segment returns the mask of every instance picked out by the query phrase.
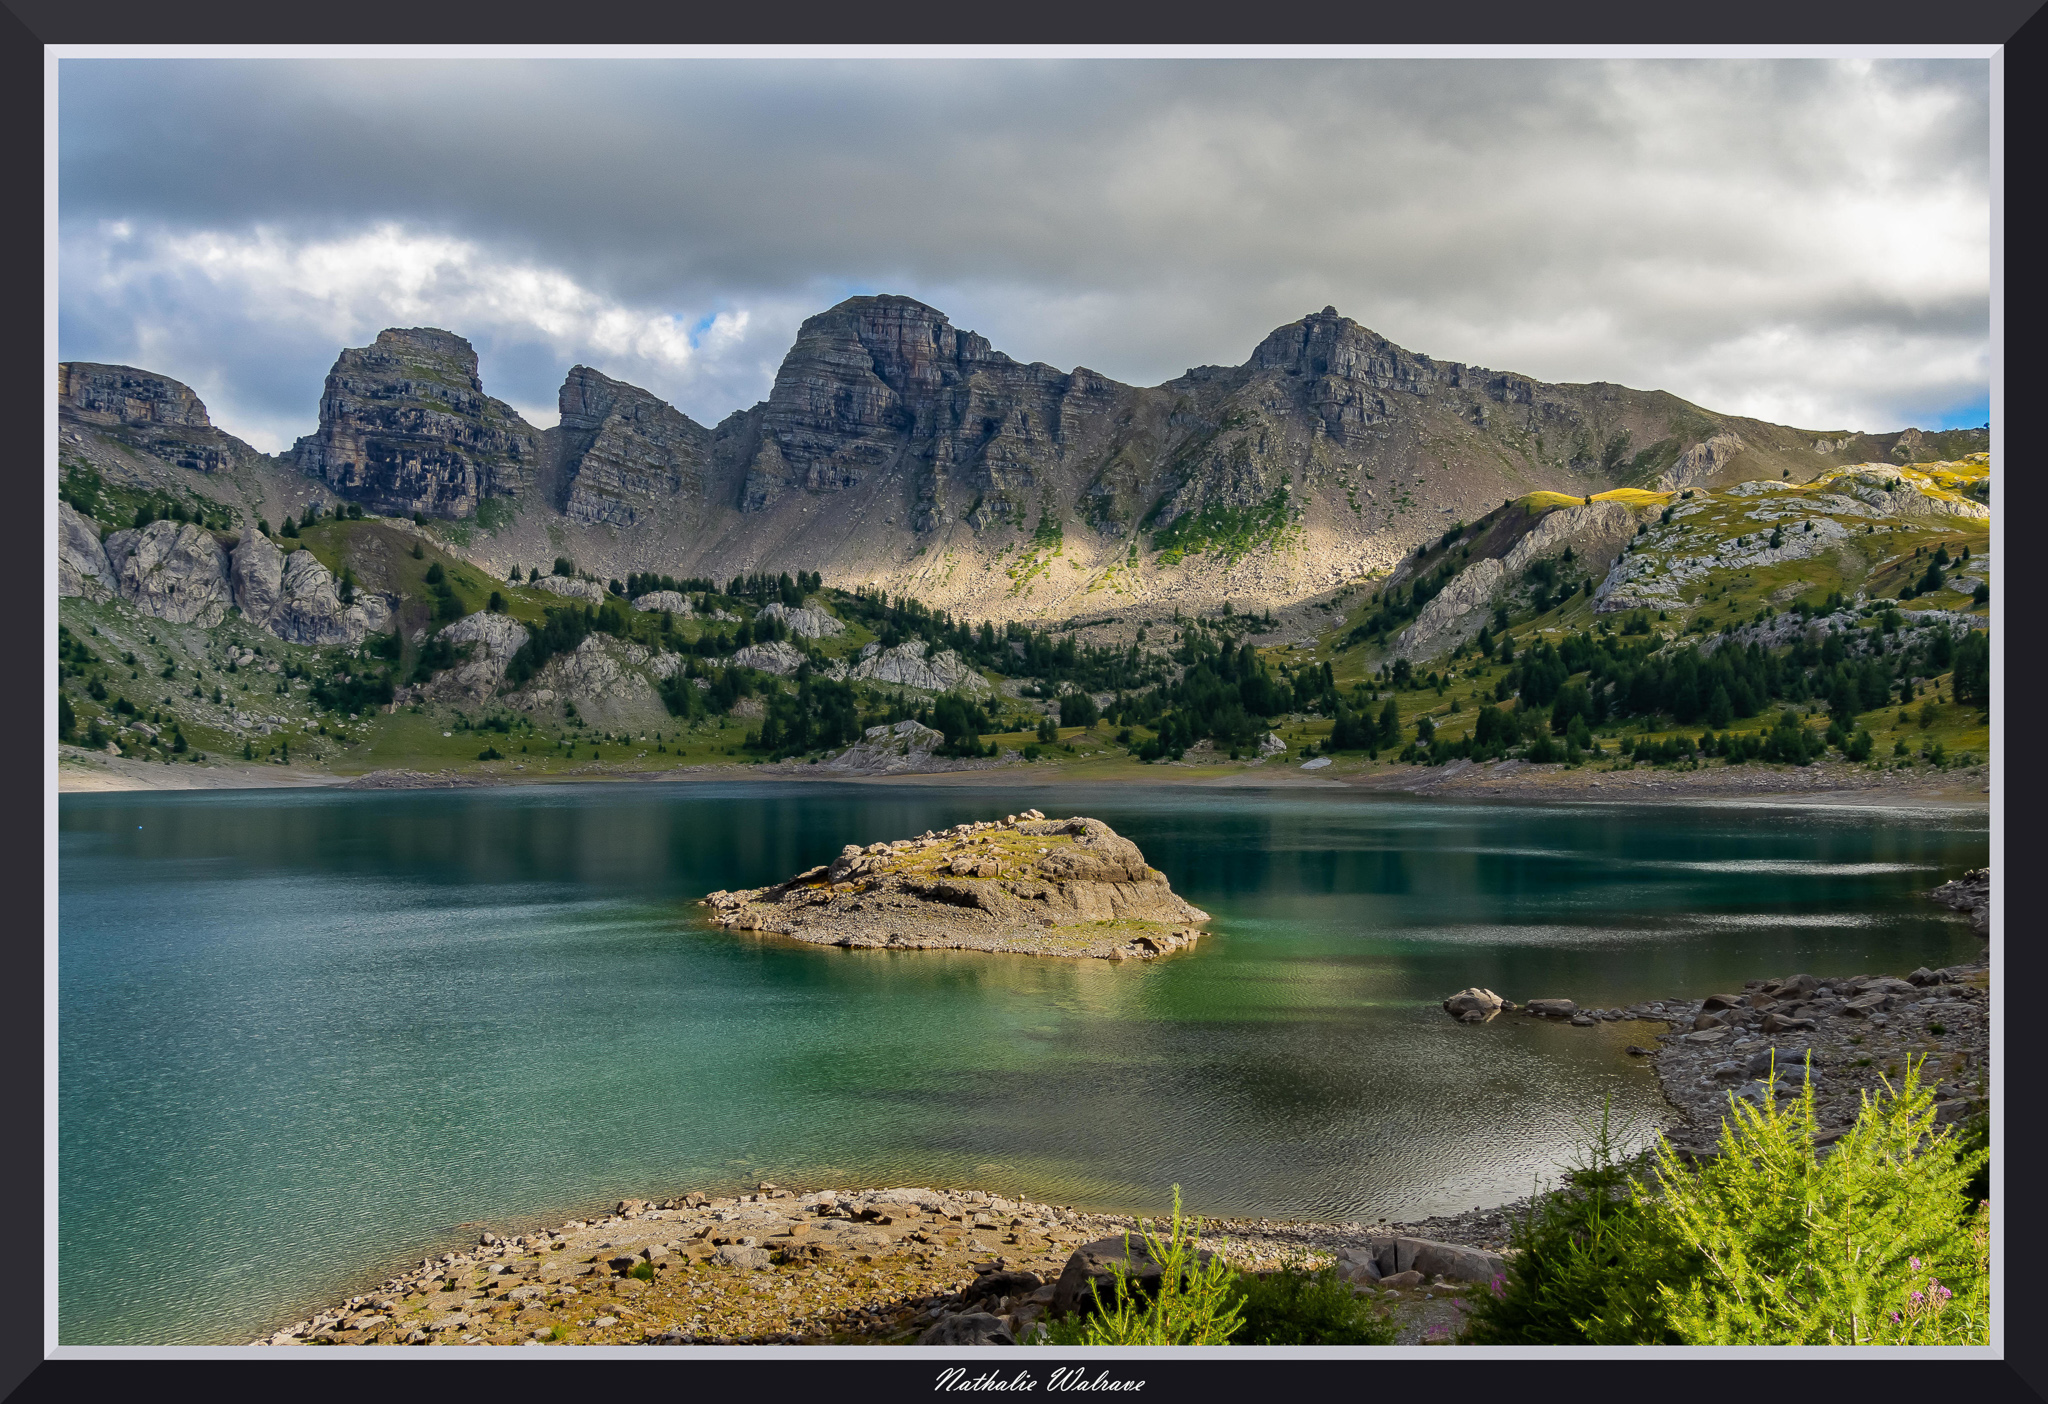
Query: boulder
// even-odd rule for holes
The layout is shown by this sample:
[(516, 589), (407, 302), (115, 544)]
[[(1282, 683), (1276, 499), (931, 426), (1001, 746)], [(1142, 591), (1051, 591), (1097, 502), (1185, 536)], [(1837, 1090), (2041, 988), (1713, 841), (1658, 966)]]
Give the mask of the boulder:
[(1762, 1031), (1767, 1035), (1810, 1030), (1816, 1028), (1816, 1021), (1808, 1017), (1795, 1017), (1773, 1011), (1765, 1015), (1761, 1024)]
[(1383, 1276), (1379, 1266), (1377, 1252), (1368, 1244), (1342, 1246), (1336, 1250), (1337, 1269), (1340, 1276), (1355, 1284), (1377, 1283)]
[(1035, 1273), (1018, 1270), (999, 1270), (981, 1275), (962, 1295), (966, 1301), (995, 1300), (1004, 1297), (1025, 1298), (1045, 1285)]
[(1569, 999), (1553, 998), (1530, 1000), (1525, 1007), (1526, 1012), (1539, 1017), (1570, 1018), (1576, 1011), (1575, 1002)]
[(1703, 1011), (1720, 1011), (1734, 1009), (1742, 1006), (1745, 1002), (1745, 996), (1721, 994), (1710, 994), (1702, 1002)]
[[(1135, 1290), (1148, 1297), (1156, 1294), (1164, 1276), (1164, 1267), (1151, 1256), (1141, 1234), (1101, 1238), (1080, 1246), (1073, 1252), (1055, 1283), (1051, 1306), (1054, 1315), (1094, 1311), (1098, 1300), (1105, 1305), (1113, 1303), (1119, 1268)], [(1208, 1250), (1195, 1250), (1199, 1261), (1206, 1264), (1213, 1255)]]
[(1797, 974), (1777, 981), (1765, 987), (1767, 993), (1778, 999), (1790, 1001), (1810, 996), (1820, 987), (1820, 982), (1810, 974)]
[(143, 528), (114, 532), (103, 542), (113, 588), (144, 613), (174, 623), (214, 626), (222, 622), (232, 602), (225, 552), (211, 534), (195, 524), (159, 520)]
[(949, 1346), (1012, 1345), (1017, 1344), (999, 1318), (986, 1312), (953, 1314), (941, 1318), (918, 1337), (917, 1344)]
[(1915, 969), (1906, 979), (1912, 986), (1921, 987), (1939, 984), (1939, 977), (1932, 971), (1923, 966)]
[(58, 507), (58, 594), (65, 597), (83, 597), (95, 600), (106, 599), (111, 593), (111, 568), (95, 524), (74, 510), (69, 503), (60, 500)]
[(933, 768), (933, 753), (944, 744), (944, 734), (909, 718), (894, 724), (867, 728), (860, 742), (824, 762), (821, 768), (859, 773), (889, 773)]
[(1945, 883), (1928, 894), (1932, 899), (1957, 910), (1967, 912), (1971, 917), (1974, 928), (1981, 933), (1988, 932), (1988, 919), (1990, 907), (1990, 869), (1986, 868), (1967, 872), (1961, 877)]
[(1424, 1274), (1416, 1270), (1410, 1269), (1402, 1272), (1385, 1276), (1381, 1280), (1381, 1286), (1391, 1288), (1413, 1288), (1421, 1286), (1425, 1280)]
[(1465, 1022), (1484, 1022), (1496, 1016), (1505, 1005), (1505, 1001), (1489, 989), (1469, 987), (1445, 999), (1443, 1003), (1445, 1011)]
[(1275, 733), (1270, 732), (1259, 742), (1259, 752), (1261, 756), (1270, 756), (1284, 753), (1287, 749), (1286, 742)]
[(724, 1266), (757, 1270), (765, 1270), (771, 1266), (771, 1253), (764, 1248), (734, 1244), (724, 1244), (715, 1248), (712, 1254), (712, 1260)]

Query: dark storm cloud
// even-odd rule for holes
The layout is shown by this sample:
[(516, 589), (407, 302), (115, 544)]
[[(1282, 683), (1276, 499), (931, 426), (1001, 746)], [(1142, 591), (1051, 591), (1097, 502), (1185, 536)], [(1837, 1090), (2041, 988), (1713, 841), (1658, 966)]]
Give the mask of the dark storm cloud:
[[(1237, 363), (1272, 328), (1329, 303), (1416, 351), (1559, 379), (1620, 381), (1819, 429), (1928, 423), (1981, 401), (1988, 385), (1988, 94), (1983, 61), (825, 61), (65, 60), (60, 77), (63, 354), (205, 370), (215, 400), (270, 440), (310, 427), (319, 376), (338, 345), (407, 318), (448, 325), (478, 341), (489, 386), (521, 406), (547, 407), (569, 361), (588, 359), (712, 420), (761, 396), (802, 317), (853, 291), (901, 291), (933, 303), (1014, 355), (1152, 384), (1197, 363)], [(313, 377), (284, 399), (277, 383), (309, 366)]]

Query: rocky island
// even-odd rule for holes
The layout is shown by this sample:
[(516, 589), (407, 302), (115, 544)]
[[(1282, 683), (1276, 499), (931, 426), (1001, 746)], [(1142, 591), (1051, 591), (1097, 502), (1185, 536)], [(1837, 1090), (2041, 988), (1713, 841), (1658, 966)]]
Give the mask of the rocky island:
[(995, 821), (965, 824), (898, 842), (847, 846), (837, 858), (769, 888), (713, 892), (703, 900), (718, 927), (783, 935), (815, 944), (912, 949), (963, 949), (1022, 954), (1117, 959), (1152, 958), (1193, 944), (1209, 915), (1175, 896), (1165, 875), (1150, 867), (1136, 845), (1093, 818), (1047, 819), (1036, 809)]

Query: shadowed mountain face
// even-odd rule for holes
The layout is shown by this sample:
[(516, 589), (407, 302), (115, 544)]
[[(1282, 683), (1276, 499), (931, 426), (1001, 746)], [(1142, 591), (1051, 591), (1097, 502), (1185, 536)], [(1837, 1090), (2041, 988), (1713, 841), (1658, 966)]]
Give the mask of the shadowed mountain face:
[(300, 440), (293, 451), (301, 472), (320, 478), (339, 495), (383, 513), (467, 517), (488, 497), (516, 497), (531, 484), (540, 454), (539, 434), (504, 403), (483, 393), (475, 352), (466, 340), (436, 328), (383, 330), (371, 347), (345, 349), (326, 379), (317, 433)]
[(250, 445), (212, 426), (205, 405), (189, 387), (170, 378), (132, 367), (72, 361), (59, 366), (59, 414), (69, 438), (87, 432), (192, 471), (212, 475), (262, 458)]
[[(293, 450), (299, 471), (378, 512), (476, 520), (463, 549), (497, 572), (547, 565), (559, 553), (606, 577), (641, 571), (724, 577), (754, 571), (819, 570), (835, 583), (877, 585), (975, 616), (1055, 617), (1147, 607), (1285, 604), (1394, 567), (1416, 547), (1536, 489), (1586, 496), (1612, 488), (1709, 486), (1756, 478), (1802, 482), (1844, 462), (1946, 460), (1989, 447), (1986, 431), (1876, 435), (1796, 429), (1710, 412), (1665, 393), (1606, 384), (1562, 385), (1411, 353), (1329, 308), (1271, 332), (1239, 367), (1198, 367), (1158, 387), (1129, 387), (1089, 371), (1018, 362), (909, 297), (854, 297), (804, 322), (766, 400), (707, 429), (647, 392), (578, 365), (562, 385), (560, 427), (541, 433), (483, 390), (469, 343), (438, 329), (386, 330), (372, 347), (344, 350), (326, 384), (319, 429)], [(135, 417), (190, 414), (177, 397), (117, 383), (126, 368), (76, 366), (75, 402)]]
[(556, 457), (565, 472), (559, 500), (553, 504), (575, 522), (630, 527), (677, 499), (698, 503), (704, 499), (711, 442), (710, 432), (650, 393), (580, 365), (571, 370), (560, 391)]

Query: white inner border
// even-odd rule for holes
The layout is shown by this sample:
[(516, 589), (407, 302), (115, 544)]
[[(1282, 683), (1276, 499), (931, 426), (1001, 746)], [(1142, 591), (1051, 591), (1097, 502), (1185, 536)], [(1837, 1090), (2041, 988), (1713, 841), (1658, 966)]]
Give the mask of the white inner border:
[[(1990, 423), (1994, 476), (2000, 463), (2005, 402), (2004, 347), (2005, 159), (2003, 46), (1997, 45), (1204, 45), (589, 45), (61, 45), (45, 46), (45, 363), (53, 378), (58, 360), (58, 61), (68, 59), (610, 59), (871, 59), (943, 61), (969, 59), (1594, 59), (1972, 58), (1988, 61), (1990, 102), (1991, 342)], [(327, 1363), (420, 1358), (418, 1347), (359, 1347), (327, 1352), (250, 1346), (65, 1346), (58, 1343), (58, 775), (55, 743), (46, 743), (45, 802), (44, 1356), (49, 1360), (239, 1358)], [(1220, 1347), (1230, 1358), (1418, 1358), (1643, 1359), (1845, 1357), (2005, 1358), (2003, 1221), (1994, 1222), (1991, 1263), (1991, 1345), (1980, 1347)], [(903, 1358), (929, 1361), (935, 1375), (954, 1364), (980, 1362), (1010, 1379), (1021, 1367), (1043, 1386), (1062, 1360), (1087, 1359), (1093, 1368), (1128, 1360), (1207, 1356), (1208, 1350), (1189, 1347), (1071, 1348), (1043, 1360), (1029, 1353), (996, 1356), (971, 1348), (860, 1346), (605, 1347), (578, 1347), (572, 1358)], [(42, 444), (46, 475), (44, 678), (46, 739), (55, 732), (57, 594), (56, 507), (57, 409), (54, 395), (46, 401)], [(2003, 905), (1995, 891), (1990, 916), (1992, 1094), (1991, 1099), (1992, 1200), (1998, 1204), (2004, 1184)], [(2003, 763), (2005, 756), (2003, 631), (1993, 628), (1991, 636), (1991, 725), (1990, 864), (2004, 872)], [(1994, 510), (1991, 529), (1993, 562), (2004, 561), (2004, 513)], [(464, 1347), (461, 1358), (518, 1355), (522, 1347)]]

